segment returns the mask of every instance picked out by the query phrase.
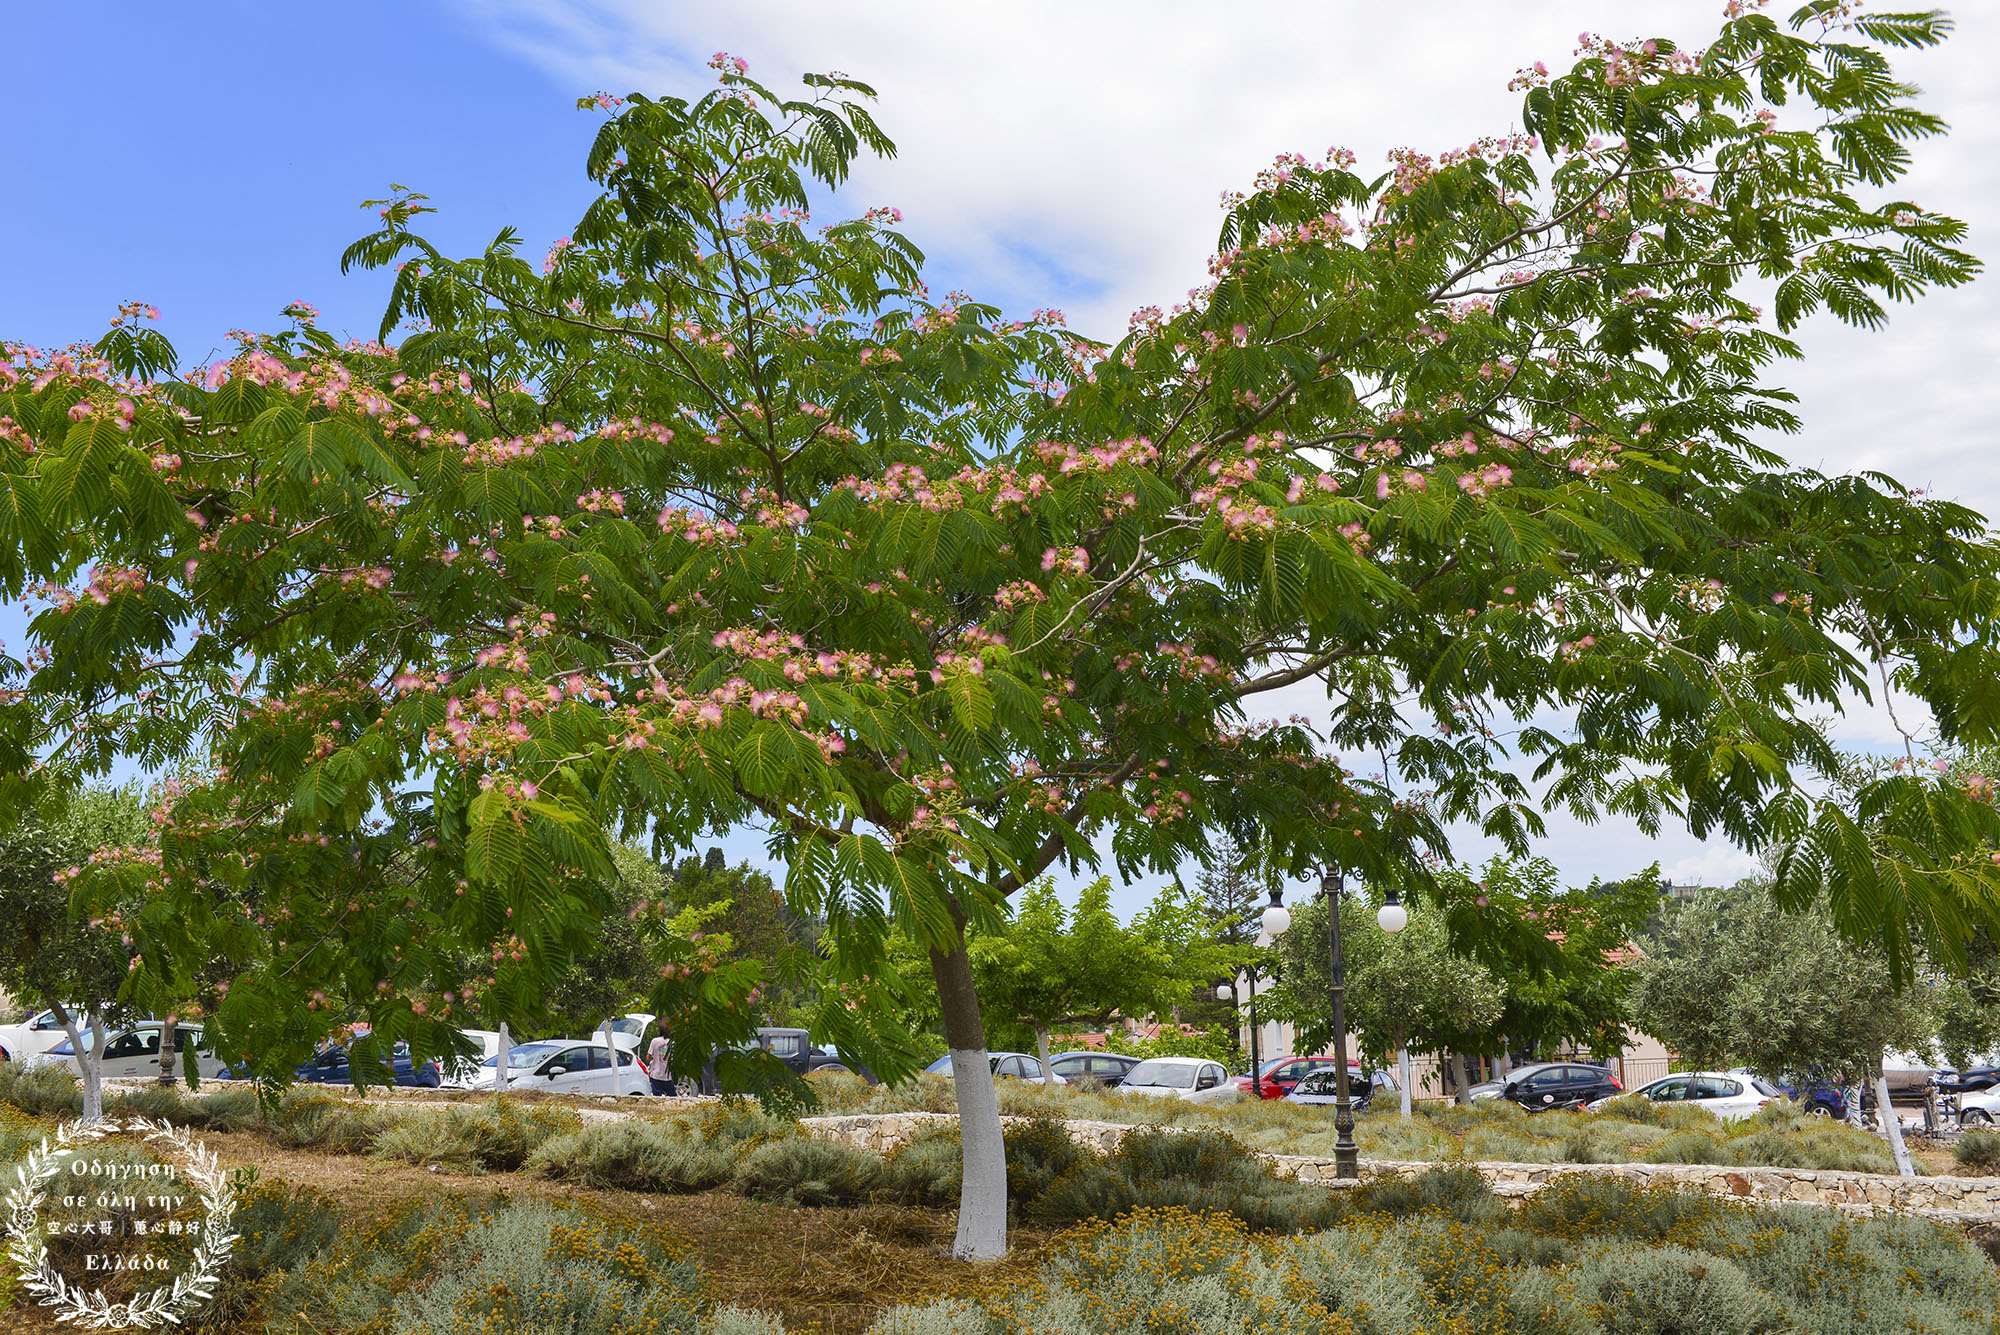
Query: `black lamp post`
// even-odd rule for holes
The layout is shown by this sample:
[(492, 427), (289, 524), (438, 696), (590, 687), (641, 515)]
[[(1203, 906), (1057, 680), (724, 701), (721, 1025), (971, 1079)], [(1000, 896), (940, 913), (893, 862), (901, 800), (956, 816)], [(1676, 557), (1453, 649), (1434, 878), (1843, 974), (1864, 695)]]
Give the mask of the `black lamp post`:
[[(1323, 872), (1320, 898), (1327, 903), (1329, 916), (1330, 995), (1336, 1080), (1336, 1179), (1358, 1179), (1358, 1147), (1353, 1138), (1354, 1117), (1350, 1096), (1345, 1040), (1347, 1031), (1344, 1001), (1344, 959), (1341, 941), (1341, 906), (1344, 899), (1344, 874), (1337, 867)], [(1383, 931), (1394, 933), (1406, 926), (1407, 916), (1392, 889), (1376, 918)], [(1281, 907), (1278, 890), (1272, 891), (1272, 907), (1264, 912), (1264, 925), (1274, 937), (1289, 927), (1290, 915)]]

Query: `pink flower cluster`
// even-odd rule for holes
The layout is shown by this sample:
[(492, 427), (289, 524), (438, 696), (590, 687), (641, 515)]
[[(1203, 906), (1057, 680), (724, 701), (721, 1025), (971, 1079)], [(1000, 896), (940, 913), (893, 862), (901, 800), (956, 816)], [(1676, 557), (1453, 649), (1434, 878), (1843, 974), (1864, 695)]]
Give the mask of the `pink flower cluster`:
[(1483, 497), (1498, 489), (1511, 485), (1512, 471), (1509, 466), (1493, 461), (1477, 471), (1460, 474), (1457, 483), (1460, 489), (1472, 495)]
[(708, 545), (735, 539), (740, 531), (733, 522), (718, 519), (695, 510), (670, 507), (659, 511), (657, 522), (663, 533), (678, 536), (694, 545)]
[(561, 422), (555, 422), (535, 432), (506, 438), (497, 437), (467, 444), (464, 453), (464, 463), (474, 466), (484, 465), (501, 466), (518, 459), (532, 458), (541, 450), (553, 445), (575, 442), (577, 434)]
[(1044, 552), (1040, 567), (1046, 572), (1056, 571), (1077, 576), (1085, 575), (1089, 568), (1090, 560), (1088, 552), (1083, 547), (1075, 547), (1065, 554), (1060, 548), (1052, 546)]
[(993, 601), (998, 610), (1011, 611), (1016, 608), (1046, 601), (1047, 595), (1034, 583), (1024, 580), (1017, 580), (1004, 585), (995, 593)]

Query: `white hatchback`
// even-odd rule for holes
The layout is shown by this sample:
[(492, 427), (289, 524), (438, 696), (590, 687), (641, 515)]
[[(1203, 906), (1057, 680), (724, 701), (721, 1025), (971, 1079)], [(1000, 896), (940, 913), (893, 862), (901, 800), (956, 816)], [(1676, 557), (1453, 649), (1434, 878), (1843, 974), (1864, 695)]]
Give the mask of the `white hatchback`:
[[(157, 1078), (161, 1072), (162, 1025), (154, 1020), (109, 1029), (102, 1062), (102, 1076), (108, 1079)], [(202, 1029), (180, 1024), (175, 1031), (175, 1054), (184, 1054), (189, 1046), (195, 1047), (197, 1073), (202, 1080), (221, 1078), (226, 1066), (202, 1042)], [(28, 1059), (27, 1066), (60, 1065), (80, 1075), (82, 1070), (70, 1041), (65, 1037), (62, 1042), (38, 1057)], [(176, 1055), (169, 1066), (177, 1078), (184, 1072), (183, 1057)], [(82, 1033), (86, 1052), (93, 1038), (87, 1029)]]
[(1234, 1102), (1240, 1095), (1221, 1064), (1211, 1060), (1187, 1057), (1159, 1057), (1143, 1061), (1129, 1072), (1114, 1092), (1120, 1096), (1173, 1098), (1203, 1104)]
[[(1724, 1120), (1738, 1120), (1749, 1117), (1770, 1102), (1783, 1097), (1782, 1092), (1755, 1076), (1737, 1073), (1691, 1072), (1671, 1074), (1654, 1080), (1620, 1097), (1644, 1097), (1656, 1103), (1688, 1103), (1700, 1107)], [(1600, 1099), (1588, 1105), (1589, 1110), (1598, 1111), (1612, 1099)]]
[[(616, 1050), (616, 1068), (612, 1065), (611, 1052), (604, 1043), (581, 1040), (548, 1040), (512, 1046), (509, 1055), (509, 1089), (515, 1091), (539, 1090), (583, 1094), (651, 1094), (651, 1082), (632, 1052), (621, 1047)], [(490, 1091), (495, 1088), (498, 1056), (488, 1058), (468, 1080), (447, 1082), (451, 1087)]]

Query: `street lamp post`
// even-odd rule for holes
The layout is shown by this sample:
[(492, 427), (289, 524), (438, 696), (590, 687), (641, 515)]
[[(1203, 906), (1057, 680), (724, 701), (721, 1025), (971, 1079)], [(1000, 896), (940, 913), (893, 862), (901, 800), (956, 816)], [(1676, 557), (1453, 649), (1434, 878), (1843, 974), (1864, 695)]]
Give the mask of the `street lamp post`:
[[(1341, 941), (1340, 909), (1344, 898), (1344, 875), (1337, 867), (1323, 872), (1320, 898), (1329, 906), (1330, 995), (1336, 1080), (1336, 1179), (1358, 1179), (1358, 1147), (1353, 1138), (1354, 1121), (1350, 1093), (1345, 1042), (1347, 1030), (1344, 1001), (1344, 960)], [(1407, 924), (1407, 913), (1391, 889), (1377, 916), (1378, 925), (1386, 932), (1398, 932)], [(1274, 889), (1263, 919), (1266, 929), (1274, 938), (1290, 925), (1290, 914), (1281, 906), (1279, 890)]]
[(1344, 1003), (1344, 958), (1341, 942), (1341, 906), (1344, 899), (1344, 877), (1337, 868), (1323, 874), (1321, 896), (1328, 903), (1330, 959), (1330, 993), (1336, 1069), (1336, 1178), (1358, 1179), (1358, 1147), (1353, 1138), (1354, 1119), (1351, 1105), (1345, 1041), (1347, 1030)]
[[(1250, 1061), (1249, 1066), (1253, 1097), (1262, 1097), (1258, 1073), (1261, 1063), (1259, 1051), (1259, 1040), (1255, 990), (1255, 965), (1246, 966), (1243, 980), (1247, 991), (1248, 1022), (1250, 1038), (1249, 1051)], [(1230, 984), (1225, 983), (1216, 988), (1217, 1000), (1230, 1001), (1236, 994)]]

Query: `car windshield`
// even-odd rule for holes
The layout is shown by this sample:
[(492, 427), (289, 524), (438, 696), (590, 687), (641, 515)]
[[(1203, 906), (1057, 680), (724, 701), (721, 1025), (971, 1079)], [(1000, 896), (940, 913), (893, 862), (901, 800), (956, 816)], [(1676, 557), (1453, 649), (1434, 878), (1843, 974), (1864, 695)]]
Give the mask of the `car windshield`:
[(1197, 1068), (1192, 1064), (1153, 1060), (1142, 1062), (1127, 1075), (1124, 1083), (1128, 1086), (1151, 1086), (1180, 1089), (1193, 1088), (1195, 1081)]
[[(509, 1051), (509, 1069), (533, 1067), (562, 1045), (554, 1043), (536, 1043), (532, 1044), (513, 1046)], [(486, 1058), (482, 1065), (486, 1067), (497, 1067), (497, 1055)]]

